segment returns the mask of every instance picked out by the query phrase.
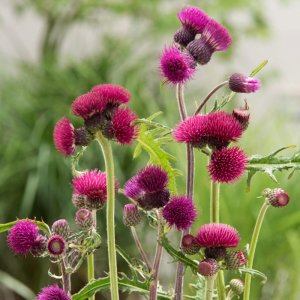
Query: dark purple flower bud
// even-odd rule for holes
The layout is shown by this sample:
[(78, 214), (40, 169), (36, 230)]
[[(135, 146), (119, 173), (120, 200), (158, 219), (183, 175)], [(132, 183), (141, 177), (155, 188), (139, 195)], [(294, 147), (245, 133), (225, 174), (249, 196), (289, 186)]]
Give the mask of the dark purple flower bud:
[(133, 204), (127, 204), (124, 206), (123, 213), (123, 221), (124, 225), (129, 227), (132, 226), (137, 226), (140, 222), (142, 217), (140, 212), (139, 211), (137, 206)]
[(93, 225), (94, 227), (94, 222), (92, 213), (90, 210), (82, 208), (77, 211), (75, 217), (75, 221), (78, 226), (79, 227), (84, 230), (89, 230)]
[(268, 203), (274, 207), (276, 207), (280, 208), (285, 206), (288, 205), (289, 201), (289, 196), (287, 192), (280, 188), (270, 189), (268, 188), (263, 191), (263, 195)]
[(200, 247), (197, 242), (196, 238), (192, 235), (191, 234), (187, 234), (183, 236), (181, 243), (181, 249), (184, 254), (193, 255), (199, 252), (200, 248)]
[(229, 82), (229, 87), (233, 92), (242, 93), (252, 93), (257, 91), (260, 87), (260, 83), (259, 79), (251, 77), (238, 73), (235, 73), (230, 77)]
[(215, 259), (208, 258), (210, 259), (205, 259), (200, 262), (199, 261), (198, 269), (198, 273), (202, 275), (203, 276), (207, 277), (215, 275), (218, 271), (219, 270), (218, 263)]
[(54, 235), (50, 237), (48, 241), (48, 247), (47, 245), (48, 251), (50, 256), (54, 256), (54, 257), (63, 255), (65, 253), (66, 249), (66, 243), (64, 239), (59, 235)]
[(55, 221), (52, 226), (52, 232), (53, 234), (62, 236), (66, 241), (69, 236), (70, 232), (70, 227), (68, 221), (64, 219), (60, 219), (56, 221)]

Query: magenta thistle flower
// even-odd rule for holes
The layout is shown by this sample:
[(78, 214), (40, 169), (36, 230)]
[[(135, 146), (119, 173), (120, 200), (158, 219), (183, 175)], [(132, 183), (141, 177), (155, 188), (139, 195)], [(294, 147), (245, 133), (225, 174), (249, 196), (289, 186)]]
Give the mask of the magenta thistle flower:
[(168, 180), (168, 176), (166, 172), (160, 166), (152, 165), (148, 165), (140, 171), (139, 172), (137, 176), (137, 183), (140, 188), (145, 192), (149, 193), (156, 192), (163, 190), (167, 186)]
[(225, 260), (227, 268), (231, 270), (236, 270), (242, 267), (242, 266), (246, 265), (247, 261), (247, 260), (243, 251), (239, 250), (233, 252), (231, 252), (226, 255)]
[(175, 33), (174, 38), (175, 41), (183, 46), (185, 46), (194, 39), (196, 34), (202, 34), (203, 30), (211, 18), (204, 12), (197, 7), (189, 6), (185, 6), (177, 15), (182, 25), (182, 27)]
[(66, 250), (66, 243), (63, 237), (59, 235), (53, 235), (49, 238), (48, 242), (48, 246), (47, 244), (48, 251), (51, 256), (59, 256), (64, 254)]
[(230, 114), (223, 112), (214, 112), (206, 115), (199, 115), (190, 117), (180, 123), (174, 131), (174, 137), (177, 142), (181, 142), (188, 143), (195, 147), (202, 147), (208, 144), (209, 146), (219, 148), (227, 146), (230, 142), (234, 142), (241, 136), (242, 132), (242, 128), (239, 122)]
[(181, 248), (182, 252), (186, 254), (191, 255), (195, 254), (199, 252), (200, 248), (196, 239), (193, 235), (189, 234), (187, 234), (182, 237), (181, 246)]
[(193, 58), (188, 53), (182, 52), (174, 46), (169, 47), (171, 48), (166, 48), (163, 53), (160, 59), (160, 67), (162, 74), (166, 79), (169, 82), (173, 84), (183, 83), (192, 78), (195, 71), (195, 62)]
[(126, 204), (123, 209), (123, 222), (125, 226), (137, 226), (140, 222), (142, 217), (140, 212), (139, 211), (137, 206), (133, 204)]
[(70, 227), (68, 221), (64, 219), (60, 219), (56, 221), (55, 221), (52, 226), (52, 231), (54, 234), (62, 236), (65, 239), (67, 239), (70, 233)]
[[(77, 177), (73, 179), (72, 183), (75, 193), (87, 196), (86, 203), (88, 207), (88, 200), (92, 200), (97, 203), (101, 206), (106, 202), (107, 198), (107, 193), (106, 174), (105, 172), (101, 172), (97, 170), (88, 171)], [(115, 181), (115, 189), (117, 189), (117, 181)]]
[(30, 251), (32, 255), (37, 257), (40, 256), (46, 251), (47, 247), (47, 238), (44, 236), (40, 234), (39, 234), (36, 239), (33, 245), (32, 246)]
[(210, 61), (212, 54), (216, 51), (224, 51), (228, 49), (232, 41), (229, 33), (226, 28), (211, 18), (205, 27), (202, 34), (200, 38), (192, 41), (187, 45), (187, 49), (197, 62), (201, 64), (206, 64)]
[(217, 273), (219, 269), (218, 264), (218, 263), (215, 259), (209, 258), (207, 259), (205, 259), (200, 262), (199, 261), (198, 269), (198, 273), (205, 277), (212, 276)]
[(35, 242), (39, 234), (38, 231), (38, 226), (34, 223), (31, 221), (27, 219), (23, 220), (18, 220), (16, 224), (9, 230), (7, 239), (8, 245), (12, 252), (16, 255), (25, 255), (29, 253), (32, 248), (35, 244)]
[(230, 225), (218, 223), (209, 223), (211, 224), (206, 224), (201, 227), (200, 228), (196, 237), (199, 245), (201, 247), (209, 248), (212, 247), (235, 248), (238, 244), (240, 239), (238, 231)]
[(170, 226), (174, 226), (179, 230), (184, 230), (189, 229), (194, 221), (195, 221), (197, 214), (196, 210), (193, 203), (192, 199), (185, 196), (176, 196), (171, 198), (170, 200), (164, 208), (162, 213), (164, 218)]
[(58, 287), (58, 285), (52, 285), (42, 289), (40, 293), (38, 295), (36, 299), (37, 300), (71, 300), (71, 299), (63, 290)]
[(138, 176), (134, 176), (125, 183), (124, 190), (124, 194), (129, 198), (131, 198), (136, 200), (140, 197), (143, 192), (141, 188), (138, 184)]
[(247, 157), (241, 149), (237, 147), (231, 148), (223, 148), (219, 150), (214, 151), (208, 167), (210, 175), (211, 180), (215, 182), (232, 183), (239, 179), (243, 174), (245, 170), (247, 162)]
[(110, 123), (108, 123), (104, 131), (105, 136), (110, 139), (114, 139), (121, 144), (129, 144), (137, 137), (138, 129), (137, 124), (133, 124), (133, 120), (137, 119), (137, 115), (127, 107), (125, 108), (116, 109), (113, 113), (112, 118)]
[(229, 79), (229, 87), (233, 92), (242, 93), (252, 93), (257, 91), (260, 87), (260, 80), (256, 78), (246, 76), (246, 75), (238, 73), (234, 73)]
[(265, 196), (267, 202), (274, 207), (276, 207), (280, 208), (286, 206), (289, 202), (289, 196), (287, 192), (280, 188), (277, 188), (273, 189), (266, 189), (263, 191), (263, 195)]
[(76, 224), (82, 229), (87, 230), (94, 226), (94, 222), (92, 213), (90, 210), (82, 208), (83, 209), (80, 209), (76, 212), (75, 219)]

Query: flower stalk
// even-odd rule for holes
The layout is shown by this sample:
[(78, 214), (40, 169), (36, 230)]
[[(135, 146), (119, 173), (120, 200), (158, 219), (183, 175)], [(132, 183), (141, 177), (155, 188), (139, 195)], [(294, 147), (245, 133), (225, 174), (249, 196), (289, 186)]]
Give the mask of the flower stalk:
[(214, 275), (212, 276), (208, 276), (206, 281), (206, 285), (205, 300), (212, 300), (213, 298), (214, 283), (216, 276)]
[[(262, 225), (265, 215), (267, 210), (270, 205), (267, 201), (265, 201), (261, 208), (259, 213), (257, 219), (253, 232), (250, 245), (248, 258), (247, 263), (247, 267), (248, 269), (252, 269), (253, 265), (254, 257), (258, 239)], [(248, 272), (245, 277), (245, 284), (244, 295), (243, 300), (249, 300), (250, 298), (251, 278), (251, 276)]]
[(115, 204), (115, 196), (114, 173), (114, 165), (112, 151), (110, 142), (104, 137), (99, 130), (96, 134), (96, 138), (102, 150), (105, 162), (106, 173), (107, 179), (107, 209), (106, 213), (107, 223), (107, 232), (108, 254), (109, 266), (110, 276), (110, 280), (111, 300), (119, 300), (118, 287), (117, 262), (116, 256), (115, 235), (115, 222), (114, 218)]

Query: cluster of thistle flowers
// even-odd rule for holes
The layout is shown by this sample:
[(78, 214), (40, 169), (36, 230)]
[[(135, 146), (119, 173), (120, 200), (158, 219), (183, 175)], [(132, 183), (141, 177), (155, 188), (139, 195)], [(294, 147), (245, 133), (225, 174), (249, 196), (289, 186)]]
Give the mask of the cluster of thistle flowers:
[[(85, 256), (96, 249), (100, 243), (100, 236), (96, 234), (95, 223), (95, 211), (103, 207), (107, 199), (107, 192), (106, 173), (96, 170), (83, 172), (72, 180), (73, 190), (72, 201), (77, 210), (75, 220), (80, 230), (79, 233), (71, 233), (68, 222), (64, 219), (58, 220), (53, 224), (50, 238), (39, 233), (39, 229), (34, 220), (18, 220), (8, 233), (8, 245), (15, 255), (25, 255), (29, 254), (42, 257), (49, 256), (52, 262), (63, 263), (63, 268), (72, 273), (78, 269), (78, 264), (82, 262), (81, 257)], [(130, 94), (124, 87), (108, 84), (96, 85), (91, 91), (75, 99), (72, 105), (72, 110), (75, 115), (84, 119), (84, 126), (76, 129), (67, 118), (63, 118), (57, 122), (54, 131), (54, 143), (57, 150), (64, 156), (73, 155), (77, 146), (87, 146), (94, 138), (95, 133), (100, 130), (104, 136), (121, 144), (130, 144), (137, 135), (137, 126), (131, 122), (138, 117), (125, 105), (130, 99)], [(52, 285), (43, 289), (37, 297), (36, 300), (51, 300), (55, 299), (70, 300), (69, 291), (65, 291), (57, 285)], [(119, 185), (115, 179), (115, 189)]]

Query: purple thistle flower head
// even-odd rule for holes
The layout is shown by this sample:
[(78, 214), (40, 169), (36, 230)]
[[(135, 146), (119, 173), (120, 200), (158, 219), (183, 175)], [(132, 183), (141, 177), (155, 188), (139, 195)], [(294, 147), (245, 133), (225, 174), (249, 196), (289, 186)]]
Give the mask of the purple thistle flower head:
[(195, 62), (192, 56), (191, 57), (188, 53), (182, 52), (175, 46), (171, 46), (170, 48), (166, 48), (163, 53), (160, 59), (160, 67), (162, 74), (166, 79), (169, 82), (173, 84), (183, 83), (192, 78), (195, 71)]
[(209, 248), (212, 247), (235, 248), (238, 244), (240, 239), (238, 231), (230, 225), (219, 223), (209, 223), (211, 224), (206, 224), (201, 227), (200, 228), (196, 237), (199, 245), (201, 247)]
[(123, 222), (125, 226), (137, 226), (140, 222), (142, 217), (139, 211), (137, 206), (134, 204), (126, 204), (123, 209)]
[(40, 256), (46, 251), (47, 247), (47, 238), (44, 236), (40, 234), (39, 234), (36, 239), (30, 251), (32, 255), (37, 257)]
[(47, 247), (48, 249), (49, 255), (54, 256), (59, 256), (64, 254), (66, 250), (66, 243), (63, 237), (59, 235), (53, 235), (49, 238)]
[[(72, 185), (76, 194), (87, 196), (86, 203), (88, 207), (88, 200), (95, 200), (92, 202), (96, 202), (102, 205), (106, 202), (107, 198), (107, 193), (106, 174), (105, 172), (101, 172), (97, 170), (88, 171), (77, 177), (73, 179)], [(115, 181), (115, 189), (117, 189), (117, 181)]]
[(77, 211), (75, 217), (76, 224), (82, 229), (87, 230), (94, 226), (94, 222), (92, 213), (90, 210), (82, 208)]
[(106, 129), (105, 127), (104, 133), (107, 138), (116, 140), (119, 144), (129, 144), (137, 137), (138, 129), (137, 124), (132, 123), (136, 118), (137, 120), (137, 115), (127, 107), (126, 108), (122, 108), (114, 110), (111, 122), (107, 124)]
[(229, 33), (226, 28), (211, 18), (205, 27), (202, 34), (200, 38), (192, 41), (187, 45), (187, 49), (197, 62), (203, 65), (208, 63), (210, 61), (212, 54), (216, 51), (224, 51), (228, 49), (232, 41)]
[(70, 233), (70, 227), (68, 221), (64, 219), (59, 219), (53, 223), (52, 228), (51, 228), (53, 233), (61, 236), (65, 239), (67, 239)]
[(177, 15), (182, 25), (182, 27), (175, 33), (174, 37), (174, 41), (178, 43), (183, 46), (185, 46), (194, 39), (196, 34), (202, 34), (203, 30), (211, 18), (204, 12), (197, 7), (189, 6), (185, 6)]
[(149, 165), (144, 168), (140, 170), (137, 176), (137, 183), (138, 185), (144, 192), (149, 193), (161, 191), (167, 186), (168, 180), (168, 176), (166, 172), (159, 166), (153, 165)]
[(253, 93), (257, 91), (260, 87), (260, 80), (256, 78), (246, 76), (246, 75), (238, 73), (234, 73), (229, 79), (229, 87), (233, 92), (242, 93)]
[(16, 255), (24, 255), (28, 254), (34, 245), (39, 234), (38, 231), (38, 226), (34, 223), (31, 221), (27, 219), (23, 220), (18, 220), (16, 224), (9, 230), (7, 239), (8, 245), (12, 252)]
[(280, 188), (270, 189), (268, 188), (263, 191), (263, 196), (265, 196), (267, 202), (274, 207), (276, 207), (280, 208), (285, 206), (288, 205), (289, 201), (289, 196), (287, 192)]
[(219, 269), (218, 264), (218, 263), (215, 259), (209, 258), (207, 259), (205, 259), (200, 262), (199, 261), (198, 269), (198, 273), (205, 277), (212, 276), (217, 273)]
[(237, 147), (231, 148), (223, 148), (219, 150), (213, 151), (212, 158), (210, 162), (208, 167), (210, 175), (212, 181), (216, 182), (233, 183), (241, 177), (245, 171), (246, 166), (247, 162), (247, 157), (245, 153), (241, 149)]
[(73, 126), (69, 120), (64, 117), (58, 121), (55, 126), (53, 135), (55, 147), (56, 147), (57, 151), (61, 153), (62, 155), (67, 156), (74, 153), (75, 149), (75, 131)]
[(37, 300), (71, 300), (71, 299), (63, 290), (58, 287), (58, 285), (52, 285), (42, 289), (40, 293), (38, 295), (36, 299)]
[(193, 201), (192, 199), (185, 196), (174, 196), (176, 197), (172, 197), (168, 203), (164, 208), (162, 213), (164, 218), (170, 226), (174, 226), (179, 230), (184, 230), (189, 229), (194, 221), (195, 221), (197, 214), (196, 210), (194, 206)]
[(125, 183), (124, 190), (124, 194), (129, 198), (135, 199), (136, 200), (140, 197), (143, 192), (139, 185), (138, 184), (138, 176), (134, 176)]

